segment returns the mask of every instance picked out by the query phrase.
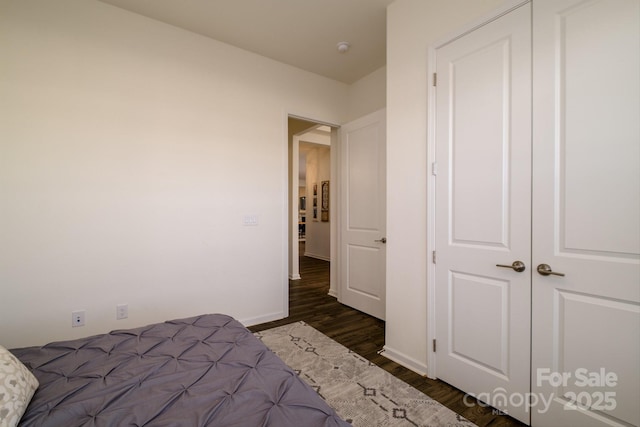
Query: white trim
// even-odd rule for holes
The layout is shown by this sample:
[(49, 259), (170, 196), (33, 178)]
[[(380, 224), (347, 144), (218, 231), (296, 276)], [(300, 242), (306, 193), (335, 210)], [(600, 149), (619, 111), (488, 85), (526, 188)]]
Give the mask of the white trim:
[(300, 280), (301, 278), (302, 277), (298, 274), (294, 276), (293, 275), (289, 275), (289, 279), (292, 280)]
[(298, 204), (299, 196), (299, 156), (300, 134), (296, 134), (292, 136), (291, 157), (291, 168), (289, 182), (291, 185), (291, 203), (289, 216), (291, 229), (289, 235), (291, 248), (289, 264), (289, 277), (296, 281), (295, 277), (300, 278), (299, 271), (299, 264), (298, 260), (299, 254), (298, 244), (299, 240), (298, 230), (299, 226), (298, 224), (299, 210)]
[(290, 113), (288, 114), (287, 115), (287, 119), (290, 118), (306, 121), (310, 122), (315, 123), (319, 126), (328, 126), (332, 128), (338, 128), (341, 126), (333, 122), (327, 121), (326, 120), (310, 118), (312, 116), (308, 115), (301, 115)]
[(448, 34), (431, 45), (436, 49), (439, 48), (460, 38), (491, 22), (496, 20), (514, 10), (531, 2), (531, 0), (505, 0), (505, 2), (492, 11), (460, 28)]
[[(500, 6), (491, 12), (459, 29), (429, 46), (427, 53), (427, 126), (427, 165), (431, 169), (436, 157), (435, 122), (436, 90), (432, 83), (432, 77), (436, 70), (437, 49), (462, 37), (481, 27), (490, 23), (510, 12), (529, 3), (532, 0), (508, 0)], [(427, 234), (427, 253), (429, 257), (427, 265), (427, 377), (437, 379), (436, 355), (431, 344), (436, 337), (436, 311), (435, 296), (436, 292), (435, 279), (435, 267), (431, 260), (431, 253), (436, 250), (435, 237), (435, 221), (436, 217), (435, 194), (436, 178), (430, 169), (427, 175)]]
[(331, 200), (329, 216), (330, 216), (330, 261), (331, 265), (330, 272), (330, 286), (328, 294), (340, 300), (341, 290), (340, 276), (341, 269), (340, 244), (341, 246), (340, 221), (339, 209), (341, 193), (340, 188), (341, 177), (340, 170), (340, 158), (341, 144), (339, 126), (331, 126), (331, 149), (330, 153), (331, 157), (330, 171), (331, 187)]
[(247, 327), (260, 324), (282, 319), (289, 316), (283, 312), (274, 312), (266, 315), (249, 318), (241, 319), (237, 319), (243, 326)]
[(379, 354), (390, 360), (391, 360), (423, 376), (427, 376), (427, 366), (423, 363), (391, 348), (384, 346), (383, 350)]
[[(429, 170), (427, 174), (427, 263), (426, 269), (427, 271), (427, 376), (432, 379), (436, 379), (437, 375), (436, 356), (431, 344), (436, 336), (435, 269), (431, 255), (435, 248), (435, 196), (436, 180), (433, 174), (433, 170)], [(427, 162), (428, 168), (432, 168), (436, 158), (435, 123), (435, 107), (436, 93), (432, 81), (432, 77), (436, 70), (436, 47), (430, 46), (427, 53), (428, 59), (427, 76), (429, 84), (427, 86)]]
[(331, 258), (324, 255), (320, 255), (311, 253), (309, 252), (305, 252), (303, 256), (317, 259), (330, 262), (331, 260)]
[(289, 134), (288, 130), (289, 126), (288, 121), (289, 116), (286, 111), (283, 111), (282, 133), (283, 145), (283, 150), (282, 157), (283, 161), (282, 174), (283, 186), (282, 203), (283, 207), (281, 215), (281, 223), (283, 234), (281, 249), (282, 257), (282, 270), (281, 275), (282, 281), (281, 305), (280, 319), (285, 318), (289, 316), (289, 256), (290, 233), (289, 226), (290, 222), (289, 213), (289, 178), (290, 174), (289, 167)]

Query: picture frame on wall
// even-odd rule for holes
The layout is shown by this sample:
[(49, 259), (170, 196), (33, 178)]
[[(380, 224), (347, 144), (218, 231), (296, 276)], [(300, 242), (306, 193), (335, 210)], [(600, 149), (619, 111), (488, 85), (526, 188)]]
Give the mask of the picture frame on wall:
[(313, 186), (313, 220), (316, 221), (318, 220), (318, 208), (317, 210), (318, 202), (317, 204), (318, 196), (318, 187), (317, 183), (314, 183)]
[(329, 222), (329, 214), (330, 194), (330, 190), (329, 181), (322, 181), (321, 188), (321, 221), (325, 222)]

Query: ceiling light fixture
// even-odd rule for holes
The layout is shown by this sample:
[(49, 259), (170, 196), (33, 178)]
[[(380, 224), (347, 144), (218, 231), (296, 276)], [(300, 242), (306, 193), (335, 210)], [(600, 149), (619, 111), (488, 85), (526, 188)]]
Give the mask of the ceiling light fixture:
[(350, 47), (350, 43), (349, 43), (345, 41), (342, 41), (337, 44), (337, 50), (341, 53), (345, 53), (348, 51)]

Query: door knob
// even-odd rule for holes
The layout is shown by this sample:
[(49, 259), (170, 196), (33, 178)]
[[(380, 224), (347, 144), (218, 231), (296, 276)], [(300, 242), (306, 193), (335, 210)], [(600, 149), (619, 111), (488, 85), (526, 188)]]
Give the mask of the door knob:
[(564, 277), (566, 275), (564, 273), (560, 273), (552, 271), (551, 267), (549, 265), (545, 264), (541, 264), (537, 266), (537, 272), (542, 275), (544, 276), (553, 275), (560, 276)]
[(508, 265), (496, 264), (497, 267), (510, 268), (517, 272), (521, 272), (525, 271), (526, 267), (524, 263), (521, 261), (515, 261), (511, 264), (513, 265)]
[(375, 240), (373, 241), (378, 242), (386, 244), (387, 240), (386, 237), (382, 237), (381, 239)]

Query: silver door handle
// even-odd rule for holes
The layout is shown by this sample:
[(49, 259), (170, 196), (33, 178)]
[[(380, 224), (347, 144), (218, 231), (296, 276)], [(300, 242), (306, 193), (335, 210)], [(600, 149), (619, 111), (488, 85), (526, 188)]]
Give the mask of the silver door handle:
[(541, 264), (537, 266), (537, 272), (542, 275), (544, 276), (553, 275), (560, 276), (564, 277), (566, 275), (564, 273), (554, 272), (549, 265), (545, 264)]
[(386, 244), (387, 240), (386, 237), (382, 237), (382, 238), (378, 240), (374, 240), (374, 242), (378, 242)]
[(508, 265), (496, 264), (497, 267), (510, 268), (517, 272), (521, 272), (525, 271), (526, 267), (524, 263), (521, 261), (515, 261), (511, 264), (513, 265)]

